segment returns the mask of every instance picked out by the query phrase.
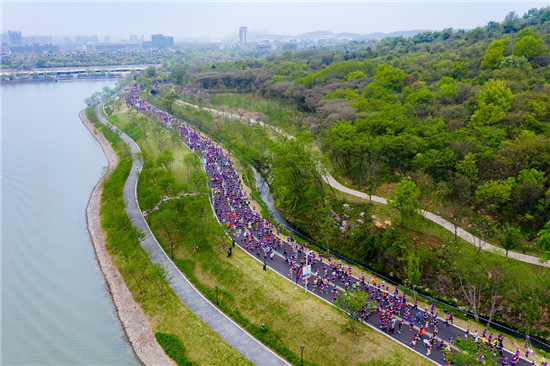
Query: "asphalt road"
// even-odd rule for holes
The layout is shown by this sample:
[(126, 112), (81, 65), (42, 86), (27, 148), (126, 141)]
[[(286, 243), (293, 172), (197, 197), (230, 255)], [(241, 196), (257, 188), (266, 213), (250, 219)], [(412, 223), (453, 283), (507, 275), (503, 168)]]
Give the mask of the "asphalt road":
[[(213, 199), (213, 207), (219, 221), (224, 222), (226, 213), (239, 211), (241, 213), (247, 210), (242, 207), (231, 207), (229, 197), (235, 196), (234, 192), (228, 192), (227, 189), (233, 190), (238, 184), (234, 177), (238, 177), (232, 167), (229, 157), (225, 156), (207, 169), (207, 173), (210, 177), (226, 175), (229, 179), (212, 180), (212, 189), (218, 192)], [(303, 282), (295, 280), (295, 273), (289, 278), (289, 264), (285, 262), (284, 257), (285, 249), (289, 256), (293, 249), (288, 242), (282, 242), (276, 249), (272, 260), (269, 255), (265, 255), (256, 249), (248, 250), (251, 255), (257, 258), (260, 263), (265, 263), (266, 266), (292, 281), (305, 290)], [(453, 325), (445, 326), (440, 319), (438, 333), (431, 354), (428, 358), (435, 363), (444, 365), (443, 353), (436, 348), (444, 337), (447, 345), (449, 339), (454, 339), (465, 336), (465, 331)], [(383, 332), (395, 340), (409, 347), (414, 334), (418, 333), (420, 323), (416, 323), (412, 331), (410, 331), (406, 321), (400, 334), (398, 331), (391, 334)], [(242, 230), (238, 236), (233, 229), (229, 234), (243, 250), (247, 250), (244, 244), (249, 240), (243, 240), (245, 231), (252, 235), (253, 239), (250, 243), (254, 245), (259, 242), (256, 236), (259, 234), (254, 225), (250, 229)], [(332, 304), (334, 296), (333, 290), (340, 294), (343, 290), (343, 283), (338, 280), (329, 284), (329, 291), (322, 293), (317, 289), (315, 295)], [(368, 317), (365, 322), (375, 329), (380, 329), (380, 316), (375, 313)], [(433, 334), (434, 328), (431, 315), (426, 318), (429, 322), (428, 331), (423, 334), (421, 338), (426, 338)], [(425, 356), (427, 350), (424, 346), (422, 341), (418, 341), (416, 345), (416, 351)], [(528, 366), (530, 362), (521, 358), (516, 365)], [(395, 315), (398, 319), (402, 317), (405, 309), (404, 307), (397, 311)], [(298, 264), (304, 257), (304, 253), (297, 252), (297, 259)], [(503, 355), (510, 360), (513, 354), (506, 350)], [(317, 263), (312, 269), (314, 273), (322, 264)], [(219, 155), (211, 154), (212, 159), (219, 159)], [(180, 121), (176, 121), (187, 129), (187, 125)], [(353, 278), (350, 284), (357, 283), (357, 278)], [(215, 143), (207, 149), (215, 149)], [(382, 311), (386, 310), (386, 303), (382, 308)], [(412, 310), (410, 302), (407, 307)], [(506, 340), (503, 345), (506, 347)], [(389, 289), (392, 294), (393, 289)], [(259, 224), (258, 228), (263, 227)]]

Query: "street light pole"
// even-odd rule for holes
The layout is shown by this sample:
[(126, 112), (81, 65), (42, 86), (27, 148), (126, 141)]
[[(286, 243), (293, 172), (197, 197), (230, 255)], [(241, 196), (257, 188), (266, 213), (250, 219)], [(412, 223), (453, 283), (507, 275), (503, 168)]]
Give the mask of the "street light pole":
[(303, 357), (304, 345), (302, 344), (300, 345), (301, 349), (301, 361), (300, 365), (303, 366)]
[(219, 296), (218, 289), (218, 285), (215, 286), (216, 290), (216, 305), (220, 306), (219, 305)]

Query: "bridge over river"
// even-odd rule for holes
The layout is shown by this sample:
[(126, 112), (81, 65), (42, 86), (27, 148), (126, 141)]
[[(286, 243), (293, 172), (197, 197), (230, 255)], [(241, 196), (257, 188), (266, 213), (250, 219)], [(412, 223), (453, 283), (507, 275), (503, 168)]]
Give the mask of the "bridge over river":
[(89, 66), (70, 67), (48, 68), (37, 68), (26, 70), (22, 70), (8, 69), (0, 71), (0, 79), (4, 82), (27, 80), (52, 80), (78, 78), (89, 78), (110, 76), (111, 77), (123, 77), (133, 72), (139, 72), (151, 66), (156, 67), (160, 65), (154, 64), (142, 64), (140, 65), (111, 65)]

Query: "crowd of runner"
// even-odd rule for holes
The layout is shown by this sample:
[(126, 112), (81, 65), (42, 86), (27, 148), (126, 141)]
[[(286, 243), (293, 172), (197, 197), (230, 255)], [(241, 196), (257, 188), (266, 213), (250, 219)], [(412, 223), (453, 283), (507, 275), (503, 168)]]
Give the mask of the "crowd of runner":
[[(340, 260), (333, 260), (330, 254), (324, 259), (322, 253), (310, 250), (305, 243), (298, 243), (292, 236), (284, 238), (277, 227), (268, 219), (263, 218), (251, 205), (244, 191), (241, 178), (235, 169), (231, 160), (221, 147), (207, 137), (163, 111), (142, 100), (139, 96), (139, 88), (135, 84), (126, 97), (127, 104), (137, 109), (140, 113), (152, 117), (166, 129), (177, 132), (188, 147), (194, 151), (200, 151), (212, 194), (212, 204), (218, 219), (233, 239), (233, 245), (237, 244), (264, 262), (264, 266), (269, 261), (284, 261), (288, 266), (288, 276), (297, 281), (309, 281), (305, 285), (312, 291), (335, 302), (339, 294), (348, 289), (367, 292), (369, 300), (359, 312), (359, 317), (366, 320), (370, 316), (379, 316), (380, 330), (390, 334), (401, 333), (406, 325), (412, 334), (411, 347), (416, 349), (418, 340), (424, 344), (428, 358), (434, 349), (441, 351), (447, 364), (446, 355), (451, 351), (452, 339), (445, 339), (437, 336), (440, 326), (448, 326), (453, 323), (453, 313), (447, 314), (442, 319), (435, 310), (435, 304), (431, 304), (430, 308), (419, 309), (416, 301), (412, 304), (407, 303), (406, 293), (400, 294), (397, 286), (392, 290), (384, 281), (377, 283), (377, 279), (372, 276), (368, 282), (363, 273), (357, 277), (352, 276), (352, 267), (344, 265)], [(471, 334), (468, 327), (465, 337), (472, 337), (476, 343), (489, 347), (495, 358), (499, 358), (503, 365), (516, 365), (520, 357), (519, 350), (509, 359), (503, 355), (503, 338), (501, 334), (495, 337), (491, 334)], [(311, 268), (311, 276), (302, 278), (303, 268)], [(547, 366), (546, 360), (541, 360), (540, 365)], [(529, 356), (528, 349), (525, 357)]]

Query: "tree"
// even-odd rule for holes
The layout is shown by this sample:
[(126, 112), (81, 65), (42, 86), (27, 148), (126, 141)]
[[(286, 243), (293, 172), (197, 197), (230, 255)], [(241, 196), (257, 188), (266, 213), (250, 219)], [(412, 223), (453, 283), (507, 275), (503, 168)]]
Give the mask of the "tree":
[(460, 81), (466, 76), (467, 72), (467, 70), (465, 62), (461, 61), (456, 61), (453, 65), (452, 72), (452, 76), (458, 80)]
[(149, 78), (153, 78), (153, 77), (157, 76), (157, 72), (155, 67), (154, 66), (150, 66), (144, 70), (145, 75)]
[(481, 65), (484, 68), (492, 70), (498, 68), (504, 56), (504, 51), (506, 47), (506, 44), (504, 40), (494, 40), (488, 47), (482, 62)]
[(479, 41), (486, 38), (487, 37), (486, 33), (482, 28), (478, 27), (472, 30), (467, 33), (467, 38), (468, 40)]
[(335, 301), (335, 305), (342, 309), (348, 314), (350, 319), (348, 323), (349, 327), (353, 333), (354, 338), (356, 334), (356, 328), (357, 324), (360, 320), (360, 311), (362, 310), (368, 313), (372, 310), (368, 294), (360, 289), (354, 291), (350, 288), (345, 292), (339, 295)]
[(141, 296), (145, 295), (145, 293), (144, 289), (141, 284), (141, 280), (139, 277), (139, 273), (143, 272), (143, 268), (137, 265), (135, 261), (131, 258), (123, 255), (123, 259), (126, 263), (125, 268), (125, 272), (132, 277), (136, 286), (139, 290), (139, 296)]
[(530, 35), (527, 35), (522, 38), (516, 42), (515, 47), (513, 54), (516, 56), (522, 56), (530, 60), (539, 55), (540, 55), (546, 51), (542, 47), (543, 40), (534, 37)]
[(441, 93), (442, 95), (447, 97), (455, 95), (457, 92), (456, 85), (454, 79), (450, 77), (445, 76), (440, 79), (437, 84), (437, 88)]
[(171, 174), (166, 172), (162, 172), (157, 182), (158, 187), (162, 189), (164, 193), (164, 195), (169, 197), (172, 194), (176, 194), (178, 186), (176, 183), (176, 181), (175, 177)]
[(506, 253), (507, 258), (509, 251), (519, 247), (521, 243), (521, 232), (519, 228), (514, 226), (506, 225), (501, 229), (501, 235), (499, 239), (501, 246), (505, 249)]
[(406, 98), (406, 103), (414, 106), (418, 108), (423, 105), (425, 105), (433, 100), (435, 96), (433, 92), (432, 92), (424, 85), (418, 85)]
[(407, 261), (405, 265), (404, 270), (405, 274), (413, 289), (414, 293), (415, 301), (416, 299), (416, 288), (419, 283), (421, 275), (420, 265), (421, 259), (417, 252), (415, 250), (411, 250), (407, 257)]
[(183, 85), (184, 81), (185, 73), (186, 71), (184, 66), (180, 64), (177, 64), (172, 67), (170, 75), (170, 78), (175, 84), (179, 85)]
[(152, 132), (153, 139), (157, 148), (161, 152), (163, 151), (169, 139), (166, 133), (162, 128), (158, 126), (154, 126)]
[(488, 299), (489, 306), (488, 311), (488, 327), (491, 324), (494, 314), (503, 309), (505, 295), (510, 287), (512, 275), (511, 270), (512, 262), (507, 258), (496, 255), (484, 255), (484, 260), (483, 260), (485, 271), (487, 278), (487, 284), (486, 295)]
[(457, 275), (459, 279), (460, 288), (470, 307), (476, 321), (479, 321), (479, 314), (482, 302), (482, 294), (487, 282), (487, 278), (484, 266), (480, 259), (479, 253), (475, 253), (463, 251), (462, 255), (458, 259), (456, 266)]
[(371, 85), (375, 86), (379, 86), (385, 89), (397, 92), (401, 92), (404, 85), (404, 73), (401, 69), (394, 68), (386, 64), (382, 64), (376, 68), (373, 82), (366, 88), (368, 89)]
[(518, 56), (510, 55), (512, 56), (508, 56), (504, 57), (500, 65), (500, 68), (516, 68), (520, 69), (524, 71), (527, 71), (532, 68), (528, 60), (525, 56)]
[(274, 154), (273, 180), (272, 185), (275, 197), (279, 204), (291, 219), (297, 220), (304, 225), (310, 225), (315, 209), (323, 203), (324, 190), (323, 185), (323, 180), (319, 172), (318, 164), (311, 149), (302, 141), (296, 140), (289, 140), (275, 149)]
[(464, 158), (464, 159), (456, 164), (456, 171), (463, 176), (468, 179), (471, 184), (475, 184), (478, 179), (478, 170), (475, 158), (472, 153), (468, 153)]
[(509, 88), (507, 88), (503, 81), (499, 80), (491, 79), (484, 84), (480, 92), (476, 95), (476, 99), (479, 106), (492, 104), (498, 107), (504, 111), (507, 111), (511, 108), (513, 99), (513, 95)]
[(477, 108), (471, 118), (471, 126), (490, 126), (495, 125), (501, 121), (506, 117), (506, 112), (511, 108), (513, 99), (513, 94), (506, 86), (503, 81), (499, 80), (491, 79), (484, 84), (480, 92), (476, 96), (477, 104)]
[(524, 325), (527, 329), (525, 334), (530, 335), (536, 320), (540, 321), (544, 307), (543, 304), (548, 304), (550, 299), (548, 299), (550, 284), (550, 276), (547, 268), (539, 267), (536, 276), (526, 271), (517, 271), (516, 282), (518, 287), (517, 296), (518, 306), (524, 320)]
[(195, 195), (196, 194), (200, 194), (205, 192), (207, 188), (206, 181), (207, 178), (205, 173), (202, 170), (198, 169), (192, 172), (189, 178), (189, 183), (193, 186)]
[(422, 153), (418, 153), (413, 160), (413, 165), (419, 170), (429, 174), (437, 181), (445, 180), (449, 171), (456, 165), (456, 157), (453, 151), (448, 148), (444, 148), (442, 149), (430, 149)]
[(550, 221), (548, 221), (545, 225), (543, 229), (539, 231), (536, 241), (537, 245), (544, 251), (544, 258), (542, 259), (550, 260)]
[(507, 33), (511, 33), (517, 31), (519, 23), (519, 16), (514, 12), (516, 11), (510, 11), (505, 17), (502, 23), (502, 27), (506, 34)]
[(516, 180), (513, 176), (505, 180), (491, 180), (479, 186), (475, 193), (477, 203), (484, 203), (490, 209), (495, 209), (509, 202), (511, 198), (512, 191), (516, 185)]
[(398, 184), (391, 201), (389, 203), (390, 206), (396, 209), (400, 212), (401, 216), (401, 224), (402, 226), (407, 218), (408, 218), (418, 211), (419, 205), (416, 200), (420, 195), (420, 191), (414, 182), (406, 179), (402, 179)]
[(159, 99), (159, 103), (162, 109), (163, 109), (169, 113), (173, 113), (173, 103), (180, 98), (180, 95), (174, 92), (169, 92), (171, 93), (164, 93)]
[(496, 125), (500, 122), (505, 119), (506, 115), (505, 111), (493, 104), (489, 104), (481, 103), (471, 117), (469, 127), (488, 126), (492, 126)]
[(168, 150), (160, 153), (156, 160), (157, 167), (158, 166), (160, 166), (167, 170), (170, 173), (172, 173), (172, 168), (174, 161), (174, 159), (173, 152)]
[[(476, 343), (472, 337), (464, 338), (458, 337), (452, 341), (453, 345), (457, 347), (460, 351), (454, 352), (448, 352), (447, 355), (448, 360), (450, 360), (452, 365), (461, 366), (482, 364), (486, 366), (499, 366), (500, 364), (490, 351), (488, 347), (480, 346)], [(479, 361), (483, 358), (483, 362)]]
[(185, 164), (187, 174), (187, 178), (189, 179), (192, 172), (199, 168), (201, 164), (200, 162), (193, 153), (191, 153), (185, 155), (183, 161), (184, 159), (184, 166)]
[(166, 284), (171, 280), (172, 276), (169, 276), (169, 273), (167, 269), (163, 264), (159, 263), (155, 263), (154, 266), (156, 278), (156, 283), (159, 289), (160, 293), (160, 298), (164, 298), (165, 296)]
[(535, 38), (539, 38), (535, 32), (532, 28), (525, 28), (517, 32), (517, 33), (515, 38), (516, 42), (520, 40), (526, 36), (531, 36)]

